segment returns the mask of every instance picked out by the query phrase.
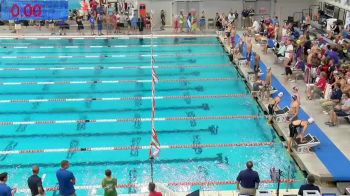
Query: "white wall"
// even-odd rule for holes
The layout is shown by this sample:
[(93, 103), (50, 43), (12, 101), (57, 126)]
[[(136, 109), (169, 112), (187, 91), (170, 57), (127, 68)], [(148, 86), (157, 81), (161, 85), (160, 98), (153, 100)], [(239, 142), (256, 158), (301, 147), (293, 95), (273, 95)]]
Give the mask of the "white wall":
[(333, 0), (315, 0), (318, 2), (316, 3), (323, 2), (328, 3), (339, 7), (344, 9), (350, 11), (350, 5), (345, 3), (347, 1), (341, 0), (340, 2)]
[[(226, 14), (232, 9), (233, 11), (236, 10), (240, 13), (243, 7), (242, 0), (202, 0), (200, 4), (200, 8), (199, 13), (203, 11), (204, 10), (207, 18), (214, 18), (216, 12), (222, 13), (226, 13)], [(179, 14), (177, 13), (172, 13), (172, 4), (173, 0), (140, 0), (137, 2), (141, 3), (145, 3), (148, 11), (153, 10), (153, 17), (154, 23), (156, 27), (160, 26), (160, 12), (162, 9), (165, 10), (166, 16), (166, 25), (168, 26), (172, 24), (172, 18), (173, 14)]]
[(306, 9), (310, 7), (310, 5), (312, 5), (317, 4), (315, 0), (276, 0), (274, 1), (275, 15), (279, 17), (280, 21), (287, 20), (288, 18), (288, 16), (293, 16), (294, 12), (298, 12), (303, 10), (301, 9)]

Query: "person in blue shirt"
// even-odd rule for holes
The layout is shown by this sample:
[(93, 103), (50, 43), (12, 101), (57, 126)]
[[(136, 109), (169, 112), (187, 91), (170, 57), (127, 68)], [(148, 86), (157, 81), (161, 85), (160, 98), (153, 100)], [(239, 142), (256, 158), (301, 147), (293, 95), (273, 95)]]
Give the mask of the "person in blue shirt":
[(7, 185), (6, 184), (8, 178), (8, 174), (5, 172), (0, 174), (0, 195), (3, 196), (13, 196), (16, 192), (16, 188), (12, 189)]
[(253, 170), (253, 163), (252, 161), (248, 161), (246, 164), (247, 169), (245, 170), (240, 171), (239, 175), (238, 175), (236, 180), (238, 181), (237, 186), (238, 191), (239, 189), (239, 194), (244, 195), (255, 195), (255, 194), (260, 182), (260, 180), (258, 172), (254, 171)]
[(61, 196), (76, 196), (74, 187), (76, 180), (72, 172), (71, 172), (67, 170), (69, 167), (69, 163), (67, 160), (63, 160), (61, 163), (61, 168), (56, 172), (56, 176), (58, 181), (59, 187), (59, 192)]
[(342, 96), (343, 93), (342, 92), (340, 88), (340, 84), (335, 82), (334, 87), (331, 93), (330, 99), (326, 99), (321, 101), (321, 105), (324, 110), (324, 113), (328, 113), (334, 106), (340, 103)]
[(331, 59), (333, 59), (333, 61), (335, 65), (339, 64), (340, 58), (339, 59), (339, 55), (334, 49), (334, 48), (329, 45), (327, 45), (328, 52), (327, 50), (326, 54), (326, 58), (327, 57)]
[(320, 190), (318, 186), (314, 185), (315, 181), (315, 177), (312, 175), (308, 175), (307, 178), (307, 184), (301, 185), (301, 186), (298, 192), (299, 193), (297, 194), (302, 196), (304, 191), (316, 190), (317, 191), (320, 193)]

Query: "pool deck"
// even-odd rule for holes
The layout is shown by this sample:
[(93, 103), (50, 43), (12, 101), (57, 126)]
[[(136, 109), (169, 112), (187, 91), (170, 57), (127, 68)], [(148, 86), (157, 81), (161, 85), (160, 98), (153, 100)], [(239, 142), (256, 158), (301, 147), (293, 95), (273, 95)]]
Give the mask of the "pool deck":
[[(239, 192), (237, 191), (200, 191), (200, 195), (203, 196), (239, 196)], [(298, 191), (298, 189), (291, 189), (287, 190), (285, 189), (281, 189), (279, 193), (279, 195), (297, 195)], [(161, 193), (165, 196), (185, 196), (190, 193), (186, 192), (181, 192), (167, 193), (163, 192)], [(150, 195), (147, 193), (143, 193), (145, 194), (117, 194), (120, 196), (146, 196)], [(276, 190), (270, 190), (273, 196), (277, 195)]]
[[(324, 122), (328, 121), (328, 115), (324, 115), (320, 106), (317, 100), (305, 100), (306, 96), (301, 96), (302, 107), (308, 114), (314, 118), (317, 124), (327, 136), (346, 157), (349, 161), (350, 157), (350, 133), (349, 124), (345, 123), (341, 123), (339, 126), (331, 128), (324, 124)], [(295, 160), (299, 165), (301, 169), (315, 175), (320, 181), (325, 183), (333, 181), (333, 177), (331, 173), (322, 162), (314, 152), (306, 153), (298, 153), (293, 149), (292, 155)], [(253, 45), (253, 51), (260, 55), (262, 61), (267, 65), (272, 68), (274, 77), (278, 79), (289, 92), (292, 92), (292, 88), (294, 85), (298, 86), (301, 94), (305, 94), (303, 93), (306, 92), (306, 86), (303, 81), (296, 81), (296, 83), (286, 82), (284, 76), (281, 74), (284, 73), (284, 69), (282, 65), (276, 64), (273, 54), (270, 53), (266, 55), (262, 53), (262, 49), (260, 45), (254, 43), (254, 39), (252, 39), (254, 44)], [(287, 123), (274, 123), (274, 127), (277, 131), (280, 136), (287, 140), (289, 132), (288, 125)], [(242, 75), (248, 78), (247, 72), (252, 70), (245, 66), (237, 66)], [(226, 45), (226, 42), (222, 36), (219, 37), (225, 48), (227, 52), (231, 49)], [(260, 102), (259, 101), (264, 110), (267, 110), (267, 101)], [(248, 82), (248, 86), (252, 89), (252, 83)]]

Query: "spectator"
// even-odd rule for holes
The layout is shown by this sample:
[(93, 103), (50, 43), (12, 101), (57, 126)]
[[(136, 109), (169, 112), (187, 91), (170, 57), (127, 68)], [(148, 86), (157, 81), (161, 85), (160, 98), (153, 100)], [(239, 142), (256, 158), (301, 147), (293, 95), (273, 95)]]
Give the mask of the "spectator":
[(81, 35), (84, 35), (83, 29), (84, 30), (83, 20), (83, 16), (77, 16), (76, 18), (76, 22), (78, 26), (77, 31), (78, 29), (78, 33)]
[(97, 14), (97, 19), (98, 33), (99, 36), (104, 35), (102, 32), (103, 26), (103, 16), (99, 14)]
[(307, 96), (309, 100), (311, 100), (313, 99), (315, 94), (319, 95), (321, 98), (325, 90), (327, 82), (326, 74), (325, 72), (321, 72), (320, 77), (318, 80), (316, 84), (307, 84)]
[(21, 21), (17, 19), (15, 21), (15, 27), (16, 35), (19, 36), (20, 36), (21, 26)]
[(231, 12), (228, 14), (228, 22), (233, 25), (233, 23), (235, 19), (235, 15)]
[(258, 34), (260, 31), (260, 27), (261, 29), (260, 23), (256, 20), (255, 19), (252, 26), (248, 28), (248, 32), (250, 33), (253, 32), (254, 34)]
[(89, 19), (90, 27), (91, 35), (95, 35), (95, 18), (92, 14)]
[(200, 19), (199, 22), (200, 31), (203, 32), (205, 31), (206, 25), (206, 20), (205, 13), (206, 12), (202, 11), (202, 14)]
[(106, 177), (104, 178), (102, 182), (102, 186), (104, 189), (104, 196), (117, 196), (117, 192), (116, 190), (117, 184), (117, 180), (116, 178), (112, 178), (112, 174), (111, 170), (107, 169), (105, 172)]
[(321, 101), (321, 105), (324, 110), (325, 115), (326, 114), (336, 105), (340, 103), (342, 96), (343, 93), (342, 92), (340, 88), (340, 84), (335, 82), (334, 87), (331, 93), (330, 99), (323, 100)]
[(334, 47), (332, 47), (329, 45), (327, 45), (327, 48), (328, 50), (325, 55), (329, 58), (332, 59), (335, 65), (339, 64), (339, 59), (340, 61), (339, 54), (335, 51)]
[(105, 15), (105, 11), (103, 6), (99, 3), (97, 3), (96, 13), (101, 15), (104, 16)]
[(338, 123), (338, 117), (349, 117), (350, 115), (350, 97), (349, 93), (343, 93), (343, 103), (344, 104), (335, 106), (334, 110), (330, 112), (330, 121), (325, 123), (325, 124), (330, 126), (332, 127), (337, 125)]
[(72, 172), (68, 171), (69, 166), (69, 162), (67, 160), (63, 160), (61, 163), (61, 169), (60, 169), (56, 172), (56, 176), (58, 181), (59, 187), (59, 192), (61, 196), (76, 196), (74, 187), (76, 180)]
[(50, 20), (48, 21), (49, 27), (49, 29), (51, 33), (51, 35), (55, 35), (55, 24), (54, 20)]
[(163, 10), (161, 10), (161, 16), (160, 14), (161, 24), (161, 28), (159, 29), (164, 30), (165, 24), (166, 24), (165, 21), (166, 20), (165, 17), (165, 11)]
[(304, 191), (316, 190), (317, 191), (320, 193), (320, 190), (318, 186), (314, 185), (315, 181), (315, 177), (313, 175), (309, 174), (307, 177), (307, 184), (301, 185), (298, 192), (299, 193), (297, 194), (302, 196)]
[(160, 192), (156, 192), (155, 189), (156, 187), (154, 183), (152, 182), (150, 182), (148, 187), (149, 191), (150, 191), (149, 196), (162, 196), (162, 193)]
[(83, 16), (86, 17), (88, 16), (89, 9), (89, 5), (87, 1), (86, 0), (82, 0), (81, 5), (81, 6), (83, 12)]
[(42, 185), (42, 179), (38, 176), (39, 172), (39, 167), (36, 165), (35, 164), (32, 168), (33, 175), (28, 178), (27, 183), (28, 181), (28, 186), (31, 192), (32, 196), (44, 196), (45, 194), (44, 189)]
[(215, 19), (216, 23), (216, 26), (217, 30), (222, 30), (222, 24), (221, 21), (222, 23), (221, 18), (219, 14), (220, 13), (216, 13)]
[(259, 185), (260, 181), (258, 173), (252, 169), (253, 167), (253, 163), (252, 161), (248, 161), (246, 164), (247, 169), (245, 170), (240, 171), (239, 175), (238, 175), (236, 180), (238, 181), (237, 188), (239, 190), (239, 194), (244, 195), (255, 195), (257, 189)]
[[(181, 11), (180, 10), (179, 21), (180, 32), (184, 32), (183, 29), (185, 25), (186, 20), (184, 16), (183, 11)], [(218, 16), (218, 13), (216, 13), (216, 16)]]
[(5, 172), (0, 174), (0, 195), (3, 196), (13, 196), (16, 192), (17, 189), (15, 188), (11, 189), (6, 183), (8, 179), (8, 174)]
[(90, 7), (92, 12), (96, 12), (98, 4), (96, 1), (97, 0), (94, 0), (90, 1)]

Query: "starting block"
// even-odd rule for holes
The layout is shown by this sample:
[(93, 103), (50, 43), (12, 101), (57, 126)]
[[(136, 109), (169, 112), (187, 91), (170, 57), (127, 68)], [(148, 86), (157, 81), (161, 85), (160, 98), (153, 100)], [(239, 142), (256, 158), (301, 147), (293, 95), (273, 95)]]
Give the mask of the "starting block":
[(300, 142), (300, 140), (294, 140), (297, 146), (296, 147), (296, 151), (299, 153), (309, 153), (311, 149), (312, 148), (316, 146), (320, 145), (320, 142), (316, 136), (313, 136), (309, 134), (307, 134), (304, 138), (305, 142), (303, 143)]

